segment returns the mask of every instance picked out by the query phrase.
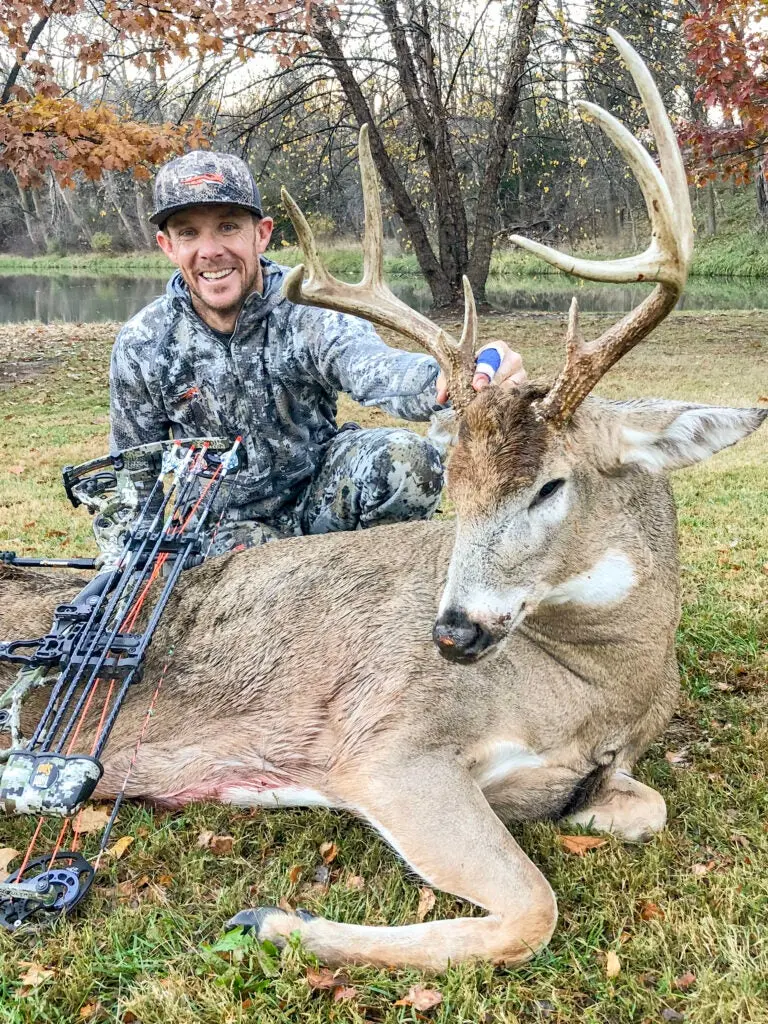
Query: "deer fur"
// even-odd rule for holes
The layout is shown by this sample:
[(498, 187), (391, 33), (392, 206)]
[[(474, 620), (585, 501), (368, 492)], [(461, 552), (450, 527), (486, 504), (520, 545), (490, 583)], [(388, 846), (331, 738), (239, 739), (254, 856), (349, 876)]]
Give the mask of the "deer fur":
[[(294, 932), (325, 963), (365, 962), (435, 969), (473, 958), (518, 964), (546, 944), (556, 924), (556, 900), (548, 883), (505, 826), (522, 820), (567, 818), (633, 840), (646, 839), (666, 823), (664, 799), (630, 774), (638, 758), (667, 725), (679, 692), (673, 639), (679, 615), (676, 522), (666, 471), (696, 461), (756, 429), (768, 410), (714, 409), (677, 402), (584, 402), (564, 432), (539, 426), (530, 412), (542, 389), (530, 385), (515, 393), (490, 388), (469, 405), (449, 467), (449, 490), (457, 509), (457, 522), (421, 522), (284, 541), (216, 559), (183, 574), (150, 649), (144, 680), (131, 688), (102, 759), (105, 771), (97, 796), (114, 797), (122, 783), (158, 674), (169, 661), (159, 702), (128, 785), (128, 795), (174, 808), (204, 798), (248, 806), (320, 804), (346, 810), (369, 822), (425, 882), (485, 908), (487, 915), (376, 929), (276, 911), (247, 911), (235, 918), (278, 944)], [(54, 606), (78, 588), (54, 574), (3, 568), (0, 636), (8, 639), (45, 633)], [(441, 646), (440, 620), (460, 638), (454, 618), (482, 629), (488, 642), (475, 656)], [(40, 691), (25, 705), (31, 720), (40, 710)], [(554, 480), (565, 481), (545, 498), (540, 491)]]

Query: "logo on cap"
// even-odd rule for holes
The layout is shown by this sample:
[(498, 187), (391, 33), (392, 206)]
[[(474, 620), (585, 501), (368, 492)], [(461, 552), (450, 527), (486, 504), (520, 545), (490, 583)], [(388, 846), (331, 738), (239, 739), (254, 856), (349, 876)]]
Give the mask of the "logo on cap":
[(219, 173), (204, 173), (198, 175), (192, 176), (181, 180), (181, 184), (195, 186), (210, 183), (216, 183), (223, 184), (225, 180), (223, 175)]

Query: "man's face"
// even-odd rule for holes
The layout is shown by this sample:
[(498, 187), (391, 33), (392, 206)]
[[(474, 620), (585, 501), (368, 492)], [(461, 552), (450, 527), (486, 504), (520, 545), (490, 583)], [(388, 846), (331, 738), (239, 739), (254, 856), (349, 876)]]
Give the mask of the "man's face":
[(272, 232), (273, 220), (267, 217), (258, 220), (248, 211), (240, 207), (216, 204), (188, 208), (170, 217), (157, 237), (158, 244), (179, 269), (192, 295), (195, 307), (200, 315), (215, 326), (223, 319), (227, 321), (237, 317), (245, 299), (252, 291), (262, 291), (263, 283), (259, 257), (266, 249)]

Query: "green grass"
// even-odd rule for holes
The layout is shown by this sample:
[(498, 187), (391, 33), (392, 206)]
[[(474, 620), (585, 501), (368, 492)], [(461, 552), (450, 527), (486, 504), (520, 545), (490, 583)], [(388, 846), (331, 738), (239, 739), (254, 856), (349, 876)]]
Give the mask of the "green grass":
[[(239, 813), (231, 808), (204, 804), (171, 814), (136, 805), (122, 809), (115, 834), (135, 837), (124, 858), (102, 869), (81, 915), (34, 939), (0, 935), (0, 1023), (35, 1024), (110, 1021), (167, 1024), (352, 1021), (539, 1024), (656, 1024), (672, 1009), (690, 1024), (736, 1024), (768, 1021), (768, 947), (764, 936), (768, 897), (768, 730), (766, 726), (768, 539), (768, 429), (675, 480), (680, 513), (684, 612), (678, 643), (684, 684), (679, 713), (639, 766), (639, 777), (660, 790), (669, 804), (669, 827), (646, 847), (627, 847), (614, 840), (581, 860), (564, 853), (549, 822), (514, 829), (518, 840), (550, 879), (559, 899), (561, 921), (548, 949), (522, 970), (466, 965), (433, 979), (411, 971), (354, 967), (345, 972), (357, 998), (339, 1004), (307, 984), (310, 957), (293, 947), (281, 955), (248, 941), (218, 949), (222, 920), (244, 905), (288, 901), (336, 919), (373, 924), (414, 922), (420, 885), (371, 831), (344, 814), (320, 810)], [(91, 553), (88, 516), (69, 507), (58, 483), (59, 466), (100, 453), (107, 443), (107, 358), (115, 325), (0, 327), (0, 360), (20, 375), (17, 384), (0, 392), (0, 547), (51, 555)], [(655, 395), (734, 405), (757, 403), (768, 384), (768, 314), (682, 314), (675, 315), (608, 376), (600, 391), (608, 396)], [(563, 355), (564, 317), (529, 314), (481, 319), (482, 337), (504, 337), (523, 352), (531, 373), (553, 372)], [(416, 982), (439, 987), (444, 1002), (425, 1017), (394, 1003)], [(34, 824), (26, 819), (3, 819), (0, 846), (25, 847)], [(217, 857), (196, 843), (202, 830), (234, 836), (233, 854)], [(312, 881), (326, 840), (339, 846), (327, 887)], [(390, 422), (384, 414), (342, 402), (339, 418), (379, 425)], [(462, 902), (440, 892), (431, 919), (473, 912)], [(55, 973), (26, 992), (21, 980), (31, 963)], [(584, 331), (591, 337), (612, 318), (585, 314)], [(605, 955), (612, 950), (621, 958), (618, 978), (606, 978)], [(682, 763), (669, 763), (667, 751), (685, 752)], [(675, 981), (691, 972), (696, 978), (687, 988)]]

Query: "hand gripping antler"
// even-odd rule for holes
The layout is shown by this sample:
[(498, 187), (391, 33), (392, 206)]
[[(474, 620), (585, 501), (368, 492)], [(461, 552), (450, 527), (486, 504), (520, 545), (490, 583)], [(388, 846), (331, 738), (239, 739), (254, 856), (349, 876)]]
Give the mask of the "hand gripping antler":
[(365, 210), (364, 267), (362, 282), (351, 284), (336, 280), (321, 264), (313, 234), (301, 210), (286, 190), (282, 188), (282, 198), (296, 231), (306, 262), (308, 277), (304, 282), (305, 267), (301, 263), (288, 274), (283, 285), (283, 294), (293, 302), (314, 305), (356, 315), (379, 325), (391, 328), (418, 344), (434, 356), (447, 378), (449, 391), (454, 408), (460, 412), (475, 395), (471, 385), (477, 336), (477, 316), (471, 287), (467, 278), (463, 278), (465, 306), (464, 328), (458, 345), (444, 330), (397, 298), (383, 281), (383, 235), (381, 205), (368, 136), (368, 125), (362, 125), (359, 138), (359, 158)]
[(635, 50), (614, 30), (609, 29), (608, 33), (634, 80), (648, 115), (660, 158), (661, 171), (638, 140), (612, 115), (592, 103), (581, 101), (577, 105), (602, 127), (622, 153), (641, 187), (651, 223), (652, 233), (650, 245), (644, 253), (629, 258), (607, 261), (579, 259), (520, 236), (513, 236), (512, 240), (561, 270), (589, 280), (612, 282), (649, 281), (659, 282), (653, 292), (624, 318), (593, 342), (585, 342), (579, 331), (577, 299), (573, 299), (570, 310), (565, 366), (554, 385), (538, 407), (540, 415), (557, 426), (562, 426), (610, 367), (660, 323), (673, 308), (685, 285), (693, 249), (693, 224), (685, 170), (675, 136), (658, 90), (645, 64)]

